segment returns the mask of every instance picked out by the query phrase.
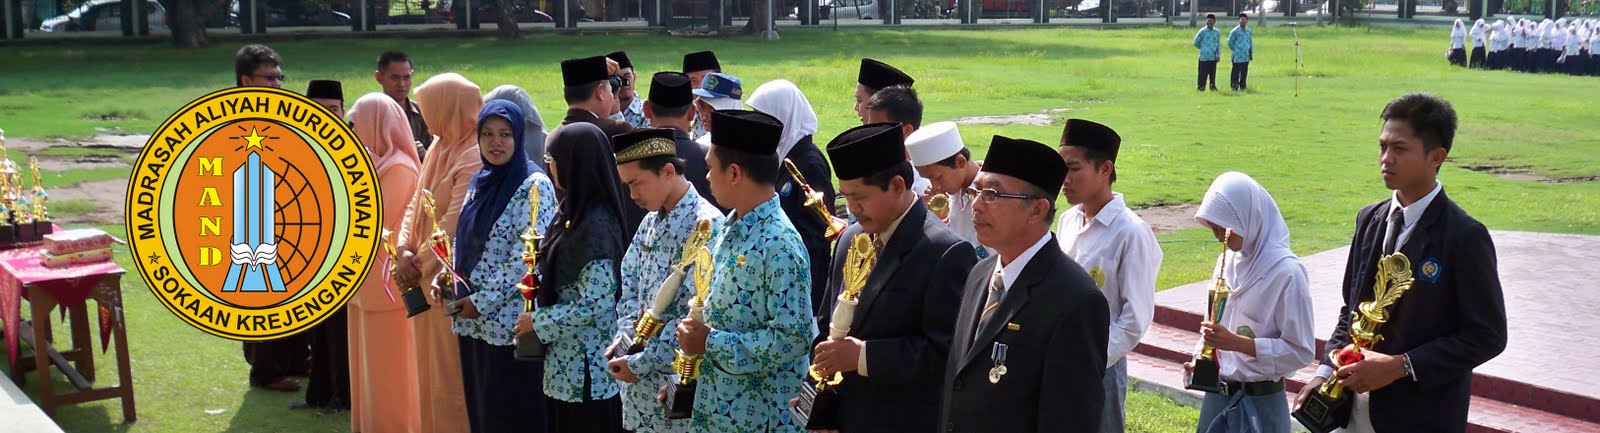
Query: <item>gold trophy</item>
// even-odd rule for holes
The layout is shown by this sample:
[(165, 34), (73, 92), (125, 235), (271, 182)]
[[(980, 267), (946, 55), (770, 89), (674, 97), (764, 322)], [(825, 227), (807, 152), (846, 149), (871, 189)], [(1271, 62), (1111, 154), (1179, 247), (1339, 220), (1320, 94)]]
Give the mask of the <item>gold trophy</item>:
[(848, 225), (844, 219), (833, 216), (823, 202), (822, 194), (810, 187), (806, 180), (792, 160), (786, 158), (782, 161), (784, 166), (801, 189), (805, 197), (804, 205), (814, 211), (822, 221), (826, 223), (825, 237), (831, 241), (839, 236)]
[[(666, 419), (687, 419), (692, 415), (697, 381), (701, 373), (701, 366), (703, 355), (688, 355), (679, 348), (676, 352), (672, 367), (679, 377), (678, 382), (670, 384), (664, 404)], [(685, 250), (685, 262), (692, 255), (693, 276), (696, 292), (689, 305), (688, 316), (698, 321), (704, 321), (703, 312), (706, 298), (709, 294), (714, 263), (709, 249), (703, 245), (693, 251)]]
[[(1216, 348), (1209, 344), (1202, 342), (1202, 347), (1192, 358), (1193, 367), (1190, 372), (1185, 378), (1185, 387), (1189, 389), (1213, 393), (1222, 393), (1220, 369), (1216, 356)], [(1208, 302), (1207, 317), (1209, 321), (1215, 324), (1222, 320), (1230, 291), (1224, 277), (1227, 261), (1224, 259), (1212, 286), (1208, 291)], [(1227, 229), (1226, 234), (1223, 238), (1224, 256), (1228, 253), (1227, 240), (1233, 236), (1233, 229)]]
[(31, 193), (33, 198), (31, 204), (31, 209), (36, 235), (42, 239), (43, 235), (53, 233), (53, 226), (48, 216), (47, 207), (48, 195), (42, 185), (42, 177), (37, 158), (30, 156), (29, 161), (33, 184)]
[[(859, 300), (859, 295), (865, 286), (867, 278), (875, 264), (877, 253), (868, 234), (859, 234), (853, 237), (842, 268), (843, 291), (839, 296), (833, 310), (829, 327), (829, 340), (839, 340), (847, 338)], [(809, 375), (816, 385), (806, 384), (802, 386), (797, 406), (791, 407), (790, 414), (797, 423), (808, 430), (830, 430), (839, 428), (838, 412), (840, 403), (837, 387), (844, 379), (841, 373), (836, 372), (830, 377), (824, 376), (816, 365), (809, 367)]]
[[(543, 238), (537, 231), (539, 211), (542, 201), (537, 184), (530, 186), (529, 196), (530, 214), (529, 226), (520, 237), (524, 245), (522, 258), (527, 270), (517, 287), (525, 302), (525, 313), (534, 311), (540, 285), (536, 272), (539, 245)], [(540, 361), (545, 358), (546, 346), (533, 331), (517, 337), (514, 359), (525, 361)]]
[(420, 198), (425, 217), (432, 223), (433, 230), (425, 244), (433, 251), (447, 273), (452, 284), (448, 287), (439, 287), (442, 296), (441, 300), (446, 307), (446, 314), (452, 316), (456, 315), (461, 311), (460, 307), (453, 304), (455, 283), (459, 283), (470, 287), (470, 283), (456, 272), (453, 262), (452, 245), (451, 239), (445, 230), (439, 226), (436, 212), (435, 201), (430, 191), (422, 190)]
[[(1379, 331), (1380, 327), (1390, 319), (1387, 309), (1395, 303), (1412, 287), (1414, 280), (1409, 259), (1402, 253), (1396, 252), (1379, 258), (1373, 290), (1373, 300), (1360, 303), (1356, 311), (1352, 311), (1348, 334), (1351, 342), (1343, 348), (1330, 352), (1329, 357), (1335, 364), (1335, 368), (1364, 360), (1363, 350), (1369, 349), (1383, 338)], [(1332, 376), (1320, 386), (1292, 416), (1313, 433), (1327, 433), (1348, 423), (1353, 396), (1344, 388), (1338, 376)]]
[[(408, 318), (429, 310), (431, 306), (418, 286), (401, 287), (401, 298), (406, 308)], [(395, 260), (398, 255), (391, 236), (397, 237), (398, 235), (387, 229), (382, 229), (380, 240), (382, 245), (389, 257), (388, 274), (391, 278), (398, 268), (398, 264)]]
[(933, 213), (941, 220), (947, 220), (950, 212), (950, 199), (948, 194), (940, 193), (931, 196), (928, 200), (928, 209)]
[(672, 272), (661, 284), (655, 294), (651, 306), (642, 309), (640, 316), (634, 327), (635, 335), (625, 337), (626, 355), (641, 353), (648, 341), (658, 335), (665, 326), (665, 322), (661, 319), (679, 291), (690, 266), (695, 264), (697, 254), (692, 253), (705, 247), (711, 236), (711, 220), (701, 219), (696, 224), (688, 238), (679, 263), (672, 267)]
[(15, 197), (8, 194), (11, 190), (9, 184), (10, 177), (3, 173), (4, 169), (10, 165), (4, 141), (3, 131), (0, 131), (0, 245), (9, 244), (17, 242), (16, 228), (13, 222), (13, 215), (20, 210), (14, 207)]

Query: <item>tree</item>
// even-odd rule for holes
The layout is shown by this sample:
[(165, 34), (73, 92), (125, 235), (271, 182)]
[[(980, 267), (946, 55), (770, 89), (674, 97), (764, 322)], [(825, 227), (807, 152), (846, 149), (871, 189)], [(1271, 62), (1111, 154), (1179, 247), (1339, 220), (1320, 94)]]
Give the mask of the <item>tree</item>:
[(174, 45), (181, 47), (198, 48), (208, 45), (209, 41), (206, 32), (204, 17), (201, 11), (201, 0), (172, 0), (168, 23), (173, 39)]
[(502, 39), (514, 39), (519, 37), (519, 30), (514, 12), (510, 0), (496, 0), (497, 15), (498, 37)]
[[(745, 25), (738, 33), (742, 35), (749, 34), (759, 34), (767, 29), (775, 17), (774, 8), (768, 8), (772, 4), (767, 0), (745, 0), (745, 10), (750, 11), (750, 18)], [(767, 16), (769, 19), (760, 19), (761, 16)], [(774, 2), (781, 0), (770, 0)]]

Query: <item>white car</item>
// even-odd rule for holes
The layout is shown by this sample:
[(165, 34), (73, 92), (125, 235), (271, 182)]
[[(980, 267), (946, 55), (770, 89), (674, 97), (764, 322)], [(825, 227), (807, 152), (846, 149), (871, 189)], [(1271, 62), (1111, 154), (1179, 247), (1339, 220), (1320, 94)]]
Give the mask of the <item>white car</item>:
[(819, 7), (822, 11), (821, 18), (826, 19), (838, 19), (842, 20), (855, 19), (868, 20), (875, 19), (878, 15), (878, 5), (875, 0), (819, 0)]
[[(68, 31), (117, 31), (121, 29), (122, 8), (119, 0), (89, 0), (77, 8), (65, 14), (44, 20), (40, 26), (40, 30), (45, 32)], [(147, 12), (150, 30), (163, 30), (167, 28), (165, 8), (156, 0), (145, 0), (143, 9)]]

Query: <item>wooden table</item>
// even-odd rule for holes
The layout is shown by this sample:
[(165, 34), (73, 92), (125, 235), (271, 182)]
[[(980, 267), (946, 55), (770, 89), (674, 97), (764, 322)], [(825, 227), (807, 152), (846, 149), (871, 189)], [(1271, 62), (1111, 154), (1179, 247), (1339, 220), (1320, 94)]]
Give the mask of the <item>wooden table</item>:
[[(36, 246), (0, 251), (0, 317), (5, 325), (4, 335), (10, 362), (12, 380), (20, 384), (25, 383), (27, 371), (36, 372), (40, 408), (48, 415), (54, 416), (54, 409), (60, 405), (115, 398), (121, 398), (125, 422), (137, 420), (135, 406), (120, 283), (125, 270), (113, 262), (106, 262), (48, 269), (39, 263), (43, 247)], [(96, 388), (91, 384), (95, 379), (94, 345), (90, 337), (87, 300), (93, 300), (97, 305), (102, 351), (114, 339), (119, 381), (117, 386)], [(58, 305), (69, 319), (72, 349), (59, 352), (53, 345), (50, 314)], [(58, 395), (55, 391), (50, 372), (52, 365), (61, 371), (75, 389)], [(19, 359), (19, 344), (24, 341), (34, 348), (34, 358)], [(20, 320), (21, 301), (29, 301), (30, 321)]]

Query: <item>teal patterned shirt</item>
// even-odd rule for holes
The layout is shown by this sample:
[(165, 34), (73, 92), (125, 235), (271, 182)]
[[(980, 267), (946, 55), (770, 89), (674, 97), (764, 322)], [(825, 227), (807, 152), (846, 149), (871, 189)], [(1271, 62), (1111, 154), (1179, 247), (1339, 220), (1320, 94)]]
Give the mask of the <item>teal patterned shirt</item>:
[[(613, 260), (597, 259), (586, 264), (576, 280), (560, 289), (560, 293), (577, 293), (579, 298), (536, 309), (531, 316), (533, 328), (540, 339), (548, 345), (544, 368), (543, 386), (545, 395), (564, 402), (577, 403), (587, 400), (601, 400), (616, 396), (619, 392), (618, 382), (607, 373), (605, 353), (615, 320), (615, 298), (618, 288), (613, 272)], [(590, 396), (582, 395), (586, 379), (590, 385)]]
[(788, 414), (788, 400), (797, 394), (806, 369), (812, 322), (809, 290), (811, 285), (807, 252), (800, 237), (775, 196), (737, 219), (729, 218), (722, 227), (722, 241), (714, 253), (715, 271), (703, 318), (712, 330), (707, 338), (705, 358), (696, 393), (692, 423), (695, 432), (799, 432)]
[(1231, 30), (1227, 41), (1231, 53), (1232, 63), (1241, 63), (1250, 62), (1253, 57), (1253, 29), (1246, 27), (1236, 27)]
[(1215, 61), (1219, 60), (1220, 54), (1220, 31), (1212, 27), (1203, 27), (1197, 33), (1194, 39), (1194, 45), (1199, 51), (1199, 61)]
[[(651, 212), (645, 216), (622, 262), (622, 298), (617, 308), (616, 341), (624, 335), (634, 336), (634, 323), (639, 319), (642, 308), (650, 308), (661, 284), (672, 272), (672, 267), (681, 261), (685, 242), (699, 220), (712, 221), (713, 237), (705, 243), (708, 248), (717, 245), (717, 227), (722, 226), (726, 216), (698, 194), (692, 184), (686, 193), (667, 213)], [(628, 368), (641, 380), (635, 384), (622, 384), (623, 426), (631, 431), (664, 433), (689, 431), (689, 420), (666, 420), (661, 405), (656, 398), (661, 387), (675, 380), (671, 366), (678, 343), (673, 329), (686, 312), (686, 306), (695, 292), (692, 275), (694, 268), (690, 267), (689, 272), (668, 308), (660, 319), (666, 326), (639, 354), (628, 355)]]
[[(522, 261), (524, 245), (520, 237), (529, 225), (530, 185), (536, 185), (541, 198), (537, 227), (540, 233), (544, 233), (553, 219), (557, 209), (553, 184), (543, 172), (535, 172), (526, 178), (495, 222), (479, 263), (467, 278), (476, 292), (469, 296), (480, 314), (479, 319), (452, 318), (452, 330), (459, 336), (475, 338), (497, 346), (511, 346), (514, 339), (514, 324), (525, 307), (524, 299), (516, 287), (528, 269)], [(467, 196), (469, 202), (476, 193), (473, 189)]]

